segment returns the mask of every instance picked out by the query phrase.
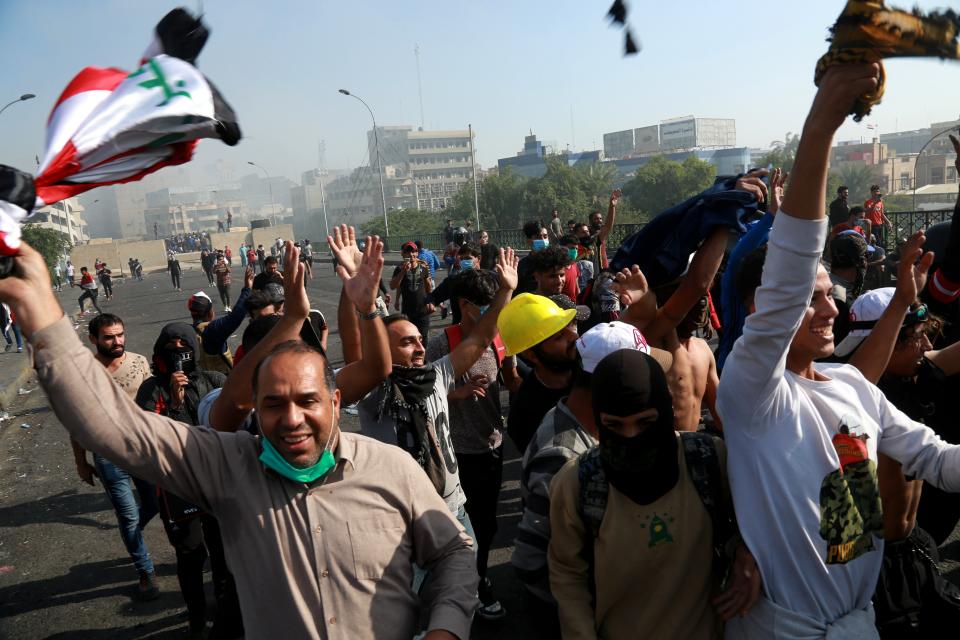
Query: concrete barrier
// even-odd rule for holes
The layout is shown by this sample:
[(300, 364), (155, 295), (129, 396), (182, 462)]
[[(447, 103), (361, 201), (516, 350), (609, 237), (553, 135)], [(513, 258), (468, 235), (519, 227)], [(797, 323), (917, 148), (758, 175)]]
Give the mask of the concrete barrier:
[(283, 224), (273, 227), (253, 229), (251, 233), (251, 240), (255, 249), (257, 245), (262, 244), (267, 251), (267, 255), (269, 255), (269, 248), (275, 241), (278, 237), (284, 240), (291, 240), (295, 238), (292, 224)]
[(70, 260), (79, 273), (79, 267), (86, 266), (92, 271), (97, 257), (106, 263), (115, 276), (129, 275), (128, 260), (136, 257), (147, 272), (159, 269), (166, 269), (165, 246), (163, 240), (143, 241), (136, 240), (126, 241), (119, 241), (108, 239), (92, 239), (88, 244), (74, 246), (70, 252)]
[(249, 243), (251, 234), (245, 229), (233, 230), (226, 232), (211, 233), (210, 236), (212, 246), (216, 250), (222, 250), (225, 246), (229, 246), (234, 257), (239, 259), (238, 249), (242, 243)]

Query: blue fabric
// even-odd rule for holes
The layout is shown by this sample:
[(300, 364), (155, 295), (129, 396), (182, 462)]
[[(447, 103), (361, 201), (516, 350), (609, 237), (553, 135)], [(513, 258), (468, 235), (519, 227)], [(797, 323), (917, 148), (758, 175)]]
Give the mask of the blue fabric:
[(245, 302), (251, 294), (251, 289), (244, 287), (241, 291), (234, 306), (229, 314), (223, 315), (213, 320), (205, 327), (201, 337), (204, 352), (210, 355), (219, 355), (228, 349), (227, 340), (241, 325), (246, 316)]
[[(141, 531), (158, 512), (156, 489), (152, 484), (131, 476), (101, 456), (94, 454), (94, 465), (108, 497), (115, 510), (122, 540), (138, 571), (153, 573), (154, 567)], [(136, 487), (140, 497), (140, 506), (134, 496), (131, 480)]]
[(741, 236), (747, 232), (746, 224), (757, 212), (757, 201), (751, 193), (734, 189), (738, 176), (718, 178), (714, 185), (701, 193), (661, 213), (638, 232), (624, 239), (610, 263), (610, 268), (617, 271), (638, 264), (652, 288), (671, 282), (682, 275), (687, 266), (689, 257), (716, 228), (724, 227), (737, 231)]
[(441, 263), (435, 254), (428, 249), (424, 248), (419, 251), (418, 256), (419, 259), (425, 261), (429, 266), (431, 278), (435, 278), (437, 269), (441, 268)]
[(767, 243), (774, 219), (773, 214), (765, 213), (763, 217), (743, 236), (731, 252), (721, 282), (721, 314), (722, 332), (715, 355), (718, 371), (722, 371), (723, 365), (733, 346), (742, 333), (747, 311), (736, 289), (735, 281), (741, 263), (748, 254)]

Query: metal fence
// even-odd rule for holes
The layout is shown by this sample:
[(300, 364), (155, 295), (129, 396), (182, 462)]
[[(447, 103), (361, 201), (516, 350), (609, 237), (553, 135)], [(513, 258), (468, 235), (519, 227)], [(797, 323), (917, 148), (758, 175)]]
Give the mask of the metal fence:
[[(918, 230), (928, 228), (934, 224), (952, 219), (953, 209), (944, 209), (940, 210), (928, 210), (893, 212), (887, 214), (895, 231), (886, 238), (886, 250), (894, 250), (898, 238), (908, 237)], [(492, 243), (502, 247), (511, 247), (515, 249), (527, 249), (526, 239), (521, 229), (501, 229), (488, 231)], [(444, 233), (434, 233), (432, 234), (418, 234), (411, 238), (389, 238), (388, 249), (398, 251), (402, 243), (411, 239), (422, 241), (424, 246), (432, 250), (442, 252), (446, 245)], [(643, 225), (638, 223), (615, 225), (608, 240), (608, 249), (612, 251), (626, 238), (641, 229)]]

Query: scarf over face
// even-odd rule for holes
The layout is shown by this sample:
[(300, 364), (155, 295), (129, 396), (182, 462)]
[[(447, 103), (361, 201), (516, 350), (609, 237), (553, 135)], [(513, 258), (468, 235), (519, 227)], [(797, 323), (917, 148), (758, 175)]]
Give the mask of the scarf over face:
[[(632, 350), (618, 350), (605, 357), (594, 370), (592, 384), (593, 408), (599, 435), (600, 460), (610, 484), (637, 504), (646, 505), (656, 501), (676, 485), (679, 475), (676, 435), (673, 426), (674, 420), (671, 397), (663, 370), (653, 358), (643, 352)], [(623, 417), (630, 416), (652, 408), (658, 411), (657, 419), (641, 433), (633, 437), (625, 437), (604, 426), (600, 413)]]

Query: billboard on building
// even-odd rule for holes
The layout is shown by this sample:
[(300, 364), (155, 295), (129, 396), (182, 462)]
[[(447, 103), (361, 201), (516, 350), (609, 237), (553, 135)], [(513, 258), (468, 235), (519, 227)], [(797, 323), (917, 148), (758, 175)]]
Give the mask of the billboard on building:
[(663, 121), (659, 126), (660, 144), (661, 150), (665, 151), (683, 149), (689, 149), (697, 146), (696, 125), (696, 119), (692, 117), (679, 118)]
[(658, 152), (661, 148), (660, 141), (660, 133), (658, 124), (634, 129), (634, 151), (638, 154)]
[(699, 147), (732, 147), (736, 146), (736, 131), (734, 119), (709, 118), (696, 118), (696, 145)]
[(603, 134), (604, 153), (605, 157), (618, 159), (628, 157), (633, 154), (634, 144), (633, 129), (608, 133)]

